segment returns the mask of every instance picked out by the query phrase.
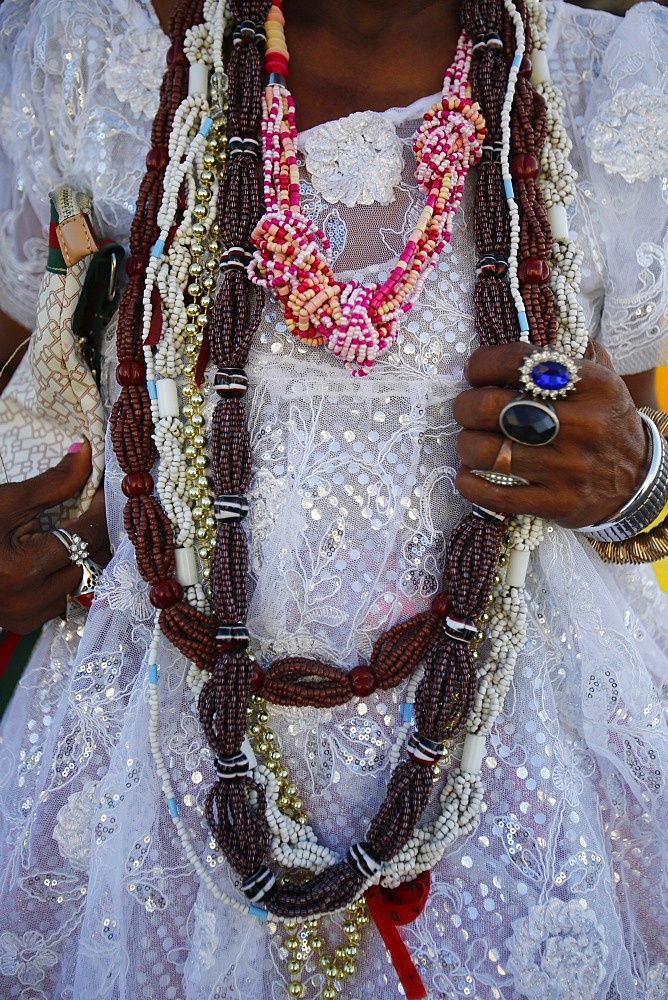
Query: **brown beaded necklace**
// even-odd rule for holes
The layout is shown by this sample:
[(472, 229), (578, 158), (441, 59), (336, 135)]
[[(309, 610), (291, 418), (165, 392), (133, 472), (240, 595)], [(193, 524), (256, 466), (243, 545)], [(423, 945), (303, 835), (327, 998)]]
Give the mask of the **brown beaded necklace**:
[[(157, 233), (156, 221), (170, 123), (186, 88), (182, 37), (201, 18), (202, 0), (182, 0), (169, 25), (172, 45), (131, 237), (130, 278), (119, 318), (118, 379), (123, 389), (112, 414), (112, 440), (124, 473), (125, 527), (136, 548), (139, 572), (148, 583), (164, 634), (188, 657), (210, 673), (199, 700), (200, 720), (216, 760), (219, 779), (208, 793), (206, 813), (216, 841), (244, 882), (242, 889), (278, 917), (300, 917), (340, 909), (358, 897), (369, 877), (394, 856), (413, 833), (429, 799), (432, 785), (431, 765), (467, 718), (476, 688), (475, 652), (468, 640), (476, 636), (491, 589), (504, 528), (501, 519), (476, 509), (456, 527), (446, 547), (447, 590), (434, 600), (431, 610), (391, 629), (376, 642), (369, 666), (359, 665), (349, 673), (311, 659), (292, 657), (274, 663), (264, 674), (247, 653), (247, 540), (238, 518), (220, 520), (211, 570), (212, 618), (184, 603), (181, 586), (175, 578), (173, 530), (153, 492), (150, 470), (155, 457), (142, 351), (142, 275)], [(282, 704), (328, 706), (345, 703), (351, 696), (397, 685), (424, 658), (425, 669), (415, 703), (416, 732), (408, 742), (408, 756), (396, 767), (383, 802), (362, 844), (352, 846), (345, 860), (301, 884), (278, 884), (265, 862), (269, 843), (263, 787), (251, 778), (241, 750), (251, 690), (262, 688), (262, 696)], [(475, 221), (476, 245), (480, 260), (475, 288), (476, 330), (482, 343), (502, 343), (519, 337), (516, 310), (504, 279), (509, 233), (508, 213), (500, 167), (501, 112), (508, 70), (501, 40), (504, 30), (502, 0), (464, 0), (463, 27), (474, 42), (472, 85), (488, 124), (485, 162), (480, 166)], [(239, 266), (223, 267), (210, 322), (209, 337), (220, 399), (214, 411), (212, 431), (213, 478), (218, 498), (242, 501), (251, 475), (250, 442), (239, 391), (244, 388), (244, 365), (262, 313), (262, 297)], [(225, 247), (245, 250), (262, 206), (256, 152), (260, 113), (262, 29), (269, 2), (233, 0), (230, 6), (236, 22), (235, 44), (229, 63), (229, 128), (236, 155), (230, 155), (220, 186), (219, 202), (220, 238)], [(528, 167), (516, 173), (521, 218), (521, 248), (524, 282), (530, 289), (532, 336), (539, 344), (550, 340), (555, 318), (548, 287), (533, 279), (534, 261), (544, 262), (551, 242), (544, 208)], [(534, 159), (545, 131), (545, 111), (526, 79), (526, 66), (513, 117), (514, 153)]]

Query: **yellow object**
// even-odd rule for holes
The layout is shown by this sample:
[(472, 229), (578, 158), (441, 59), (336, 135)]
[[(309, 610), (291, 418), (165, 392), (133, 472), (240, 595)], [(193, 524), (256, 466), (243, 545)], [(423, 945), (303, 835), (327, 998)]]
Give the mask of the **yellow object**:
[[(668, 366), (664, 366), (657, 369), (656, 384), (658, 403), (659, 408), (668, 412)], [(654, 564), (655, 570), (660, 583), (663, 589), (668, 593), (668, 558), (659, 561)]]

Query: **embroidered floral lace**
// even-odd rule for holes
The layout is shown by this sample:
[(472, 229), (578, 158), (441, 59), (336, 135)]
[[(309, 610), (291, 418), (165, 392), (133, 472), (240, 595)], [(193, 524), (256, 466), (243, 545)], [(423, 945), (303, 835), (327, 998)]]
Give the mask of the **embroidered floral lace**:
[[(489, 739), (482, 773), (487, 790), (480, 826), (435, 869), (426, 913), (402, 933), (433, 998), (660, 1000), (668, 988), (667, 809), (668, 731), (661, 707), (667, 696), (668, 617), (650, 571), (605, 567), (575, 535), (551, 527), (528, 578), (529, 636), (502, 716)], [(123, 531), (120, 474), (110, 449), (106, 486), (115, 558), (104, 575), (82, 639), (78, 624), (47, 628), (3, 724), (0, 758), (2, 922), (0, 929), (0, 995), (25, 1000), (215, 1000), (252, 996), (280, 1000), (285, 987), (280, 930), (223, 907), (194, 878), (164, 807), (149, 748), (145, 656), (154, 614)], [(314, 354), (288, 337), (278, 309), (270, 302), (252, 352), (249, 415), (255, 467), (247, 526), (252, 549), (249, 627), (262, 660), (300, 652), (349, 666), (368, 656), (376, 637), (391, 624), (424, 608), (442, 573), (443, 543), (464, 506), (453, 492), (456, 426), (450, 412), (472, 344), (473, 247), (470, 185), (449, 246), (392, 349), (365, 379), (352, 380), (335, 360)], [(124, 242), (132, 218), (167, 41), (140, 0), (106, 0), (100, 3), (4, 0), (0, 11), (3, 171), (1, 306), (29, 325), (43, 264), (46, 192), (60, 180), (91, 190), (99, 231)], [(622, 23), (604, 14), (557, 5), (552, 27), (552, 71), (566, 92), (567, 124), (577, 142), (578, 202), (571, 222), (588, 254), (583, 284), (587, 319), (625, 372), (659, 361), (668, 283), (666, 160), (638, 157), (631, 115), (649, 121), (664, 100), (668, 13), (645, 3)], [(427, 99), (405, 109), (333, 123), (309, 131), (302, 140), (302, 203), (329, 237), (338, 274), (381, 274), (403, 244), (421, 208), (412, 180), (410, 137)], [(402, 689), (327, 711), (271, 709), (270, 720), (321, 840), (337, 852), (362, 835), (383, 794)], [(239, 894), (203, 820), (203, 801), (214, 772), (179, 655), (164, 642), (160, 648), (160, 740), (181, 808), (199, 853), (223, 890)], [(396, 978), (374, 929), (364, 936), (357, 974), (346, 995), (354, 999), (399, 997)], [(106, 339), (105, 394), (116, 395), (112, 329)], [(307, 1000), (322, 996), (318, 970), (304, 977)]]

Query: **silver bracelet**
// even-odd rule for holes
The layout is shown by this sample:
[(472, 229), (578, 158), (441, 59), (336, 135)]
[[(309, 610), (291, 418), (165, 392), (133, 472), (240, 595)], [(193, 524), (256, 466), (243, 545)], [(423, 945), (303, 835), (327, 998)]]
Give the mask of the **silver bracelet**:
[(614, 542), (624, 541), (644, 530), (660, 515), (668, 500), (668, 450), (665, 439), (652, 419), (647, 414), (638, 411), (650, 435), (651, 445), (650, 465), (645, 479), (638, 490), (616, 515), (607, 521), (576, 529), (598, 540)]

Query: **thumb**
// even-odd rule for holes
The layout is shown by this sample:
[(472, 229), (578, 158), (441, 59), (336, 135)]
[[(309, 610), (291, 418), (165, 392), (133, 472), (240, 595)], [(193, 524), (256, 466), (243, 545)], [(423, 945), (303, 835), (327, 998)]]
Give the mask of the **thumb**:
[(0, 488), (0, 512), (6, 525), (8, 519), (14, 522), (12, 528), (28, 523), (43, 512), (78, 494), (86, 483), (92, 469), (92, 454), (89, 442), (85, 440), (73, 444), (68, 452), (58, 464), (42, 473), (20, 483), (12, 483)]
[(595, 341), (590, 339), (588, 342), (583, 358), (587, 360), (593, 361), (614, 372), (614, 366), (608, 353), (602, 345)]

